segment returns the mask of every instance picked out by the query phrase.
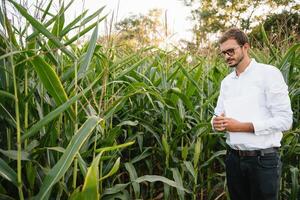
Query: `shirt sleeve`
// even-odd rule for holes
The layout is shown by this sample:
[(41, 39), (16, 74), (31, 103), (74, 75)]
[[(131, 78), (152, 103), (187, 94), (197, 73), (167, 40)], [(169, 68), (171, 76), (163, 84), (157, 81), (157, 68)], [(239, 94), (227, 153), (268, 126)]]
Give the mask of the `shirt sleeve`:
[(290, 99), (288, 95), (288, 88), (286, 84), (280, 71), (276, 68), (269, 72), (266, 77), (266, 105), (271, 114), (271, 118), (261, 121), (253, 121), (254, 131), (254, 135), (261, 135), (285, 131), (290, 129), (292, 125), (292, 119), (293, 113), (291, 107)]
[[(223, 85), (221, 82), (221, 87), (219, 96), (217, 102), (217, 104), (214, 110), (214, 113), (219, 116), (220, 115), (225, 112), (224, 109), (224, 100), (223, 89)], [(213, 126), (213, 120), (215, 117), (214, 115), (211, 120), (211, 125), (213, 130), (215, 130)]]

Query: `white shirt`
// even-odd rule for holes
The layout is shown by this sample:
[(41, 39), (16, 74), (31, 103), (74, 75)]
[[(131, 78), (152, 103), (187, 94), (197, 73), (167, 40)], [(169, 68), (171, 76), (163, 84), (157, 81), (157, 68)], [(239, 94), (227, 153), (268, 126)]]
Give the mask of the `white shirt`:
[(280, 147), (280, 142), (282, 138), (282, 131), (290, 129), (292, 122), (292, 113), (290, 101), (288, 94), (288, 88), (280, 71), (273, 66), (259, 63), (252, 59), (248, 67), (238, 77), (235, 71), (226, 76), (221, 83), (220, 93), (215, 110), (215, 112), (218, 116), (224, 113), (226, 117), (230, 117), (243, 122), (252, 122), (254, 129), (254, 133), (233, 132), (235, 133), (227, 132), (226, 136), (227, 136), (226, 142), (232, 149), (249, 150), (263, 149), (273, 147)]

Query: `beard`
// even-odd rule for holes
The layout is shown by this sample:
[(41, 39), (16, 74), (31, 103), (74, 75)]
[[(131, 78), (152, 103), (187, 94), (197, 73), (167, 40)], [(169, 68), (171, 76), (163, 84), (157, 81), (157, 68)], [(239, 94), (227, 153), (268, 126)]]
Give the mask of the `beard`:
[[(233, 58), (229, 58), (225, 61), (227, 61), (229, 67), (234, 68), (235, 68), (241, 63), (244, 58), (244, 54), (243, 53), (236, 59)], [(232, 61), (234, 62), (231, 64), (229, 64), (230, 61)], [(235, 62), (234, 63), (235, 60), (237, 61)]]

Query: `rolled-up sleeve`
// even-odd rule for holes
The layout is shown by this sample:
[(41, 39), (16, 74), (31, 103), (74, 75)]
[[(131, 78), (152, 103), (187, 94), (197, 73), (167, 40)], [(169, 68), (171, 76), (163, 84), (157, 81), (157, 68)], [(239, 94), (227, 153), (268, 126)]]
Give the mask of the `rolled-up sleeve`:
[(269, 119), (257, 121), (253, 121), (254, 130), (254, 134), (259, 135), (268, 134), (276, 132), (280, 132), (288, 130), (291, 128), (293, 120), (293, 113), (291, 109), (291, 104), (290, 99), (288, 93), (288, 88), (286, 84), (280, 71), (275, 68), (274, 70), (270, 71), (268, 76), (266, 78), (266, 105), (271, 115)]
[[(219, 95), (217, 102), (217, 104), (214, 110), (214, 113), (219, 116), (220, 115), (223, 113), (224, 113), (224, 104), (223, 89), (223, 85), (221, 82), (221, 87)], [(213, 116), (211, 120), (211, 124), (213, 131), (214, 129), (213, 124), (213, 120), (215, 116)]]
[(222, 81), (219, 95), (217, 102), (217, 104), (214, 110), (214, 112), (216, 115), (220, 115), (225, 112), (224, 105), (224, 87), (223, 89), (224, 85)]

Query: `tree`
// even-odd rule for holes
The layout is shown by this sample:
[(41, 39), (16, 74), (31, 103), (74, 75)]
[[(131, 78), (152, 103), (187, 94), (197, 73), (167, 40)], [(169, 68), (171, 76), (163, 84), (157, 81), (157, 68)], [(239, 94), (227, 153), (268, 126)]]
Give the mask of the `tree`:
[(300, 14), (298, 13), (293, 13), (285, 11), (279, 14), (272, 14), (268, 15), (265, 21), (261, 24), (254, 27), (249, 35), (250, 43), (251, 41), (252, 46), (259, 46), (264, 39), (261, 30), (261, 26), (262, 24), (267, 35), (270, 42), (278, 48), (283, 48), (282, 44), (287, 44), (289, 46), (294, 43), (300, 41)]
[(296, 0), (184, 0), (185, 5), (194, 7), (197, 3), (196, 9), (192, 10), (192, 20), (196, 22), (193, 31), (195, 35), (196, 39), (196, 46), (199, 46), (202, 42), (202, 44), (216, 34), (222, 32), (226, 29), (230, 27), (238, 27), (248, 32), (259, 22), (265, 20), (267, 14), (271, 12), (272, 13), (281, 12), (282, 10), (286, 10), (289, 12), (299, 12), (300, 7)]
[(163, 32), (163, 26), (160, 19), (162, 11), (158, 9), (154, 9), (149, 11), (147, 15), (141, 15), (143, 14), (129, 16), (121, 21), (114, 26), (118, 32), (118, 40), (120, 43), (134, 47), (142, 47), (151, 45), (158, 46), (163, 39), (163, 35), (160, 34)]

